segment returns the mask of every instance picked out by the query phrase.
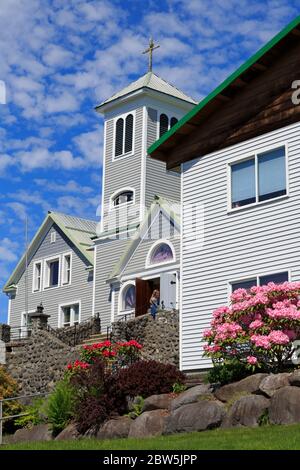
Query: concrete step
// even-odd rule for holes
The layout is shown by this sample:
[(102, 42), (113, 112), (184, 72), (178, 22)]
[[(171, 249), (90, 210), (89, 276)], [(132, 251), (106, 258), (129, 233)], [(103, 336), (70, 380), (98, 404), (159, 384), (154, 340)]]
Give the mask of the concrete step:
[(189, 388), (191, 388), (198, 385), (205, 383), (204, 380), (206, 375), (207, 374), (202, 372), (200, 373), (187, 373), (186, 376), (187, 376), (186, 385)]
[(81, 342), (83, 343), (80, 344), (85, 345), (91, 345), (96, 343), (100, 343), (106, 341), (107, 339), (107, 335), (103, 333), (101, 334), (95, 334), (93, 335), (89, 338)]

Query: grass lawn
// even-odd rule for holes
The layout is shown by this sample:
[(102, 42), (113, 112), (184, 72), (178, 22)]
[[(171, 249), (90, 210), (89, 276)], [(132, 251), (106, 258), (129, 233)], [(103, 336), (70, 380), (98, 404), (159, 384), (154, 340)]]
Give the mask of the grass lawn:
[(175, 435), (141, 439), (125, 439), (109, 440), (83, 439), (75, 441), (57, 441), (15, 444), (3, 446), (2, 450), (141, 450), (220, 450), (300, 450), (300, 425), (291, 425), (289, 426), (265, 426), (257, 428), (248, 428), (220, 429), (198, 433), (179, 434)]

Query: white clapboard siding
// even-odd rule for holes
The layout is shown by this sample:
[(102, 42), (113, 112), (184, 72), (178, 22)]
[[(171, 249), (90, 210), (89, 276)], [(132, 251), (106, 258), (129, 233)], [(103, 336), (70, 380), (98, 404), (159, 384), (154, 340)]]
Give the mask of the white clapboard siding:
[[(191, 370), (207, 368), (211, 365), (210, 361), (202, 356), (202, 332), (209, 326), (213, 309), (228, 304), (230, 282), (237, 279), (289, 270), (291, 282), (300, 279), (300, 124), (297, 123), (192, 161), (184, 165), (183, 174), (183, 220), (182, 265), (181, 278), (182, 282), (181, 365), (182, 370)], [(234, 158), (241, 159), (265, 148), (275, 147), (287, 144), (288, 154), (289, 196), (280, 200), (269, 201), (259, 205), (230, 212), (227, 205), (228, 197), (227, 164)], [(202, 204), (204, 211), (204, 240), (194, 241), (191, 223), (191, 208), (192, 204)]]
[[(37, 305), (42, 301), (44, 308), (44, 313), (50, 315), (48, 322), (54, 328), (58, 327), (59, 304), (71, 304), (80, 300), (81, 307), (80, 316), (81, 322), (89, 319), (92, 315), (92, 299), (93, 279), (92, 274), (87, 271), (88, 263), (58, 228), (54, 224), (45, 235), (35, 253), (29, 261), (28, 270), (28, 311), (36, 310)], [(32, 292), (33, 274), (34, 261), (43, 261), (50, 257), (72, 252), (71, 284), (43, 290), (39, 292)], [(25, 294), (25, 274), (18, 280), (16, 296), (11, 299), (11, 307), (10, 324), (12, 327), (21, 325), (22, 312), (26, 311)], [(50, 243), (50, 233), (56, 230), (56, 239), (55, 243)]]

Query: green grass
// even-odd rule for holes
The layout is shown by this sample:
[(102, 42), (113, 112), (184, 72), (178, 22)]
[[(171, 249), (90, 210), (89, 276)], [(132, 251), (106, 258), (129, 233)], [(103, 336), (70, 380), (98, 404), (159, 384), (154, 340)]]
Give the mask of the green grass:
[(141, 439), (95, 440), (97, 439), (83, 439), (75, 441), (58, 441), (27, 443), (3, 446), (2, 450), (138, 450), (142, 449), (147, 450), (243, 450), (300, 450), (300, 425), (291, 425), (289, 426), (265, 426), (257, 428), (248, 428), (220, 429), (198, 433), (179, 434), (175, 435)]

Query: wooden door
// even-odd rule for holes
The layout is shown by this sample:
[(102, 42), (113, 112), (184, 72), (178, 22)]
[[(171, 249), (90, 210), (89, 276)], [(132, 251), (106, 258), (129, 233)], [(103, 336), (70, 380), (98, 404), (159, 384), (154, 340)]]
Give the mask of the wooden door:
[(150, 306), (150, 300), (152, 293), (151, 285), (150, 285), (149, 281), (147, 281), (140, 279), (136, 279), (136, 305), (135, 316), (139, 316), (147, 313), (148, 310)]

